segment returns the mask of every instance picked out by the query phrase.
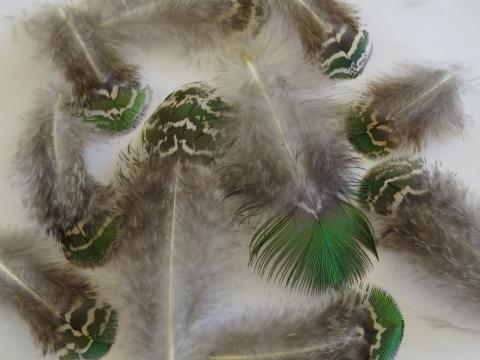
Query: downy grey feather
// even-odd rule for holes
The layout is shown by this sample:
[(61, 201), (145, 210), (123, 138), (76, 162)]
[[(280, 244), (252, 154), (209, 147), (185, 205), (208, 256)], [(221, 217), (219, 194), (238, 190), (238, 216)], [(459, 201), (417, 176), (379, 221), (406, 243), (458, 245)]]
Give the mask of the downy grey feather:
[(460, 97), (463, 86), (461, 70), (456, 66), (441, 68), (407, 64), (403, 64), (400, 73), (392, 76), (384, 76), (375, 81), (370, 82), (366, 93), (356, 106), (351, 110), (348, 123), (350, 141), (361, 152), (372, 157), (386, 155), (399, 148), (405, 150), (420, 150), (432, 139), (444, 139), (463, 132), (465, 118)]
[(97, 31), (113, 41), (122, 43), (126, 41), (151, 45), (152, 40), (170, 44), (181, 44), (184, 49), (199, 48), (216, 45), (228, 35), (243, 36), (249, 36), (258, 31), (268, 14), (268, 9), (265, 5), (265, 0), (212, 0), (208, 1), (198, 0), (109, 0), (101, 2), (93, 1), (88, 2), (90, 12), (101, 15), (103, 20)]
[(75, 227), (81, 221), (95, 218), (95, 214), (101, 212), (108, 207), (108, 200), (111, 194), (109, 189), (99, 184), (88, 172), (84, 156), (85, 149), (89, 141), (94, 140), (98, 135), (94, 127), (82, 122), (80, 118), (71, 115), (74, 111), (65, 100), (70, 96), (64, 95), (64, 88), (53, 87), (49, 90), (39, 91), (34, 108), (26, 117), (27, 125), (19, 141), (16, 159), (18, 171), (26, 188), (25, 200), (34, 218), (58, 239), (62, 239), (68, 231)]
[[(95, 347), (95, 343), (104, 341), (110, 348), (115, 336), (116, 317), (109, 306), (100, 299), (87, 279), (81, 274), (60, 258), (59, 254), (50, 247), (46, 246), (46, 241), (35, 231), (26, 231), (8, 232), (4, 231), (0, 235), (0, 301), (18, 312), (28, 324), (34, 337), (40, 344), (44, 352), (57, 352), (66, 354), (67, 344), (70, 350), (86, 350), (91, 347)], [(113, 332), (113, 336), (106, 338), (106, 333), (101, 331)], [(96, 338), (91, 342), (87, 340), (91, 337)], [(99, 328), (93, 330), (92, 325)]]
[(134, 83), (138, 81), (138, 75), (135, 67), (124, 62), (114, 43), (97, 30), (101, 17), (70, 6), (59, 7), (51, 5), (46, 5), (43, 10), (27, 22), (27, 28), (33, 37), (38, 40), (44, 54), (51, 59), (62, 73), (72, 88), (72, 96), (70, 100), (81, 105), (85, 105), (97, 96), (96, 91), (104, 89), (110, 90), (113, 86), (129, 83)]
[[(416, 160), (397, 159), (383, 164), (373, 170), (363, 183), (363, 194), (369, 194), (369, 199), (362, 202), (376, 215), (374, 224), (378, 231), (380, 246), (394, 251), (404, 257), (423, 273), (427, 274), (436, 286), (448, 289), (465, 304), (477, 307), (480, 303), (480, 205), (474, 194), (461, 184), (453, 173), (440, 171), (437, 167), (430, 168), (422, 166), (423, 162)], [(389, 178), (388, 185), (382, 187), (382, 191), (376, 191), (381, 188), (372, 181), (374, 177), (382, 182)], [(380, 176), (386, 173), (384, 169), (389, 170), (389, 175)]]

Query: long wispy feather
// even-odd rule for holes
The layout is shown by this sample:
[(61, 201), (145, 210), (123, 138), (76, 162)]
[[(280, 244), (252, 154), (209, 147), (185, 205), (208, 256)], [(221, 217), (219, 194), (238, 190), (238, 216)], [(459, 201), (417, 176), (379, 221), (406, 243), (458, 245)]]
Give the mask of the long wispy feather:
[(480, 250), (479, 205), (475, 198), (456, 178), (454, 174), (447, 172), (442, 172), (436, 167), (428, 168), (421, 159), (402, 158), (386, 162), (373, 169), (363, 180), (360, 192), (363, 204), (379, 217), (374, 223), (378, 226), (380, 245), (385, 248), (391, 249), (406, 257), (410, 263), (428, 275), (435, 285), (453, 290), (454, 295), (465, 303), (478, 307), (480, 299)]
[(226, 260), (236, 246), (224, 215), (222, 194), (215, 185), (216, 178), (208, 166), (212, 161), (215, 144), (221, 134), (218, 128), (229, 117), (230, 107), (205, 84), (194, 82), (172, 93), (145, 124), (140, 139), (129, 149), (119, 177), (123, 195), (118, 204), (127, 220), (122, 232), (123, 242), (119, 247), (119, 255), (113, 260), (121, 274), (121, 286), (125, 289), (123, 297), (130, 311), (128, 329), (131, 337), (129, 353), (144, 359), (156, 359), (160, 356), (167, 359), (184, 359), (183, 353), (189, 349), (197, 323), (201, 322), (213, 302), (219, 299), (215, 296), (216, 282), (231, 268)]
[(286, 14), (286, 18), (296, 27), (301, 40), (306, 58), (322, 67), (325, 73), (332, 78), (355, 78), (363, 72), (372, 52), (372, 46), (369, 34), (361, 25), (355, 11), (345, 4), (336, 0), (282, 0), (278, 1), (272, 0), (272, 5), (278, 7)]
[(95, 292), (88, 280), (65, 263), (58, 259), (58, 254), (40, 241), (38, 233), (30, 231), (4, 232), (0, 235), (0, 301), (17, 311), (28, 324), (35, 339), (39, 342), (45, 353), (56, 352), (60, 355), (60, 359), (100, 359), (109, 351), (115, 339), (117, 318), (116, 311)]
[(390, 296), (381, 289), (375, 288), (364, 293), (351, 290), (339, 293), (328, 300), (327, 306), (321, 301), (313, 301), (304, 307), (288, 306), (281, 310), (268, 308), (250, 311), (231, 319), (213, 333), (213, 338), (204, 341), (199, 347), (192, 349), (191, 359), (231, 360), (256, 359), (302, 359), (349, 360), (372, 359), (390, 360), (394, 358), (402, 340), (404, 323), (397, 306)]
[(141, 83), (137, 70), (134, 66), (125, 63), (116, 46), (110, 39), (97, 30), (101, 17), (70, 6), (59, 7), (51, 5), (47, 5), (32, 18), (27, 21), (27, 28), (32, 36), (39, 42), (42, 52), (56, 67), (63, 75), (71, 90), (63, 96), (70, 96), (66, 100), (76, 107), (76, 112), (84, 117), (84, 121), (89, 122), (108, 133), (124, 132), (133, 128), (142, 118), (149, 96), (149, 89)]
[[(327, 98), (317, 91), (319, 84), (326, 82), (315, 68), (298, 58), (291, 38), (282, 34), (283, 24), (273, 22), (266, 25), (253, 42), (230, 53), (224, 61), (224, 69), (217, 82), (219, 91), (235, 103), (235, 120), (226, 126), (224, 147), (218, 161), (226, 196), (236, 207), (235, 214), (246, 222), (252, 219), (265, 223), (257, 231), (251, 245), (251, 260), (260, 275), (270, 268), (269, 277), (298, 289), (317, 293), (329, 286), (359, 279), (371, 265), (366, 250), (376, 253), (370, 225), (363, 213), (347, 202), (355, 161), (348, 153), (339, 131), (333, 126)], [(336, 238), (336, 231), (341, 231), (342, 237)], [(319, 276), (318, 270), (327, 271)]]
[(16, 162), (19, 173), (26, 188), (25, 200), (34, 218), (61, 242), (66, 256), (71, 260), (86, 265), (93, 265), (103, 261), (113, 241), (111, 224), (114, 219), (110, 203), (111, 192), (109, 188), (102, 185), (89, 174), (84, 156), (86, 146), (93, 140), (98, 139), (98, 131), (87, 123), (83, 122), (81, 117), (74, 115), (62, 88), (53, 87), (49, 90), (39, 91), (34, 108), (26, 117), (27, 125), (18, 143)]
[(361, 153), (370, 157), (378, 157), (387, 155), (397, 149), (412, 150), (420, 150), (432, 138), (442, 138), (461, 133), (464, 127), (464, 116), (460, 96), (463, 82), (459, 67), (435, 68), (409, 64), (405, 64), (398, 75), (386, 76), (370, 83), (367, 91), (362, 98), (349, 112), (347, 125), (349, 138), (354, 147)]
[(151, 46), (152, 41), (161, 41), (170, 44), (180, 44), (184, 49), (199, 48), (216, 45), (223, 40), (225, 36), (249, 36), (256, 33), (268, 16), (268, 8), (265, 0), (213, 0), (209, 1), (197, 0), (107, 0), (105, 1), (89, 1), (89, 11), (98, 14), (102, 17), (102, 22), (97, 30), (111, 40), (120, 43), (129, 42), (146, 43)]

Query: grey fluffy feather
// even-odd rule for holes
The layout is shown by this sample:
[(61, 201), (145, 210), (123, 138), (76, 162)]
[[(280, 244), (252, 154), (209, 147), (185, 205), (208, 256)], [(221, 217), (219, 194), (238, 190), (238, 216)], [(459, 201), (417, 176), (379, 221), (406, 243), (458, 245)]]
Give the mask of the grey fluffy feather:
[[(21, 315), (28, 324), (34, 337), (40, 344), (44, 352), (52, 352), (60, 350), (72, 341), (66, 330), (60, 330), (60, 327), (66, 324), (64, 316), (75, 307), (78, 300), (88, 303), (95, 299), (95, 294), (87, 279), (62, 260), (57, 252), (45, 245), (45, 240), (34, 231), (23, 231), (11, 232), (3, 231), (0, 235), (0, 301), (14, 309)], [(80, 316), (86, 318), (90, 308), (86, 307)]]
[(461, 69), (455, 66), (442, 68), (408, 64), (400, 65), (399, 75), (385, 76), (369, 83), (368, 90), (361, 102), (364, 104), (366, 118), (375, 117), (379, 131), (385, 131), (387, 153), (396, 148), (407, 150), (420, 150), (432, 139), (444, 139), (450, 136), (460, 134), (464, 128), (465, 118), (460, 97), (463, 84)]
[[(316, 68), (299, 59), (294, 44), (297, 37), (286, 35), (279, 22), (269, 22), (253, 42), (245, 47), (239, 47), (225, 57), (223, 70), (216, 83), (217, 90), (235, 103), (236, 120), (226, 127), (226, 152), (219, 160), (219, 166), (223, 173), (223, 183), (227, 196), (238, 199), (238, 214), (255, 215), (267, 209), (272, 213), (295, 205), (309, 197), (314, 198), (314, 213), (330, 207), (339, 196), (345, 195), (349, 190), (348, 180), (355, 161), (348, 153), (340, 130), (333, 124), (330, 99), (317, 89), (328, 80), (321, 76)], [(246, 52), (260, 77), (263, 85), (270, 98), (271, 107), (254, 77), (249, 71), (242, 59), (242, 52)], [(272, 109), (284, 129), (286, 140), (281, 137), (273, 119)], [(294, 160), (290, 157), (284, 141), (293, 152)]]
[(296, 28), (299, 34), (304, 50), (307, 59), (313, 62), (321, 61), (327, 36), (332, 31), (339, 31), (342, 26), (356, 28), (360, 27), (359, 20), (355, 11), (349, 6), (341, 1), (333, 0), (282, 0), (278, 1), (272, 0), (272, 5), (278, 7), (286, 16), (287, 21), (291, 22)]
[(358, 292), (351, 290), (328, 296), (322, 300), (315, 300), (301, 307), (289, 305), (279, 310), (274, 308), (254, 309), (233, 316), (208, 334), (203, 337), (201, 342), (191, 350), (191, 359), (246, 359), (261, 358), (347, 360), (362, 360), (370, 358), (370, 338), (364, 327), (365, 307)]
[(25, 201), (29, 207), (34, 218), (57, 238), (61, 238), (80, 221), (88, 219), (108, 207), (108, 199), (111, 194), (109, 189), (99, 184), (88, 172), (84, 155), (87, 144), (98, 136), (94, 127), (82, 122), (81, 118), (70, 115), (74, 110), (65, 101), (69, 97), (62, 94), (64, 89), (52, 86), (52, 90), (39, 91), (34, 109), (26, 116), (27, 125), (19, 141), (16, 159), (17, 168), (26, 188)]
[(89, 1), (89, 11), (103, 16), (103, 24), (98, 27), (98, 31), (115, 42), (133, 41), (135, 43), (146, 43), (150, 45), (152, 41), (159, 41), (181, 44), (184, 49), (199, 48), (215, 45), (225, 37), (232, 34), (249, 36), (257, 31), (269, 13), (264, 0), (212, 0), (208, 1), (198, 0), (163, 0), (110, 0), (101, 2), (95, 1)]
[(30, 33), (39, 41), (42, 51), (59, 69), (72, 87), (72, 95), (71, 100), (83, 106), (95, 97), (95, 90), (108, 89), (115, 85), (134, 82), (138, 80), (136, 68), (124, 62), (117, 49), (108, 37), (104, 37), (101, 32), (95, 31), (99, 24), (100, 17), (73, 7), (59, 7), (48, 5), (38, 14), (27, 22), (27, 27)]
[(469, 304), (477, 308), (480, 303), (480, 211), (479, 203), (475, 196), (463, 185), (459, 181), (453, 173), (440, 171), (436, 166), (424, 171), (414, 182), (409, 183), (413, 190), (422, 190), (421, 195), (405, 194), (396, 211), (377, 216), (374, 223), (378, 230), (381, 247), (392, 250), (404, 257), (423, 273), (427, 274), (433, 283), (441, 288), (448, 288), (465, 304)]
[[(123, 301), (128, 314), (127, 328), (129, 338), (126, 347), (127, 356), (139, 356), (143, 359), (157, 359), (159, 355), (166, 358), (168, 349), (168, 305), (169, 281), (173, 281), (173, 302), (174, 339), (173, 350), (179, 359), (188, 358), (184, 353), (190, 350), (198, 328), (221, 298), (220, 294), (224, 289), (223, 277), (231, 274), (235, 267), (227, 259), (240, 248), (240, 243), (234, 240), (224, 213), (222, 193), (215, 184), (216, 180), (208, 167), (178, 154), (164, 157), (156, 151), (142, 159), (132, 146), (123, 161), (131, 162), (130, 173), (124, 174), (120, 190), (119, 208), (127, 219), (121, 235), (122, 239), (113, 262), (120, 275)], [(169, 262), (173, 255), (174, 273), (169, 275)], [(174, 251), (172, 255), (170, 245), (174, 235)], [(172, 230), (172, 216), (177, 226)], [(173, 207), (174, 196), (176, 201), (174, 214)], [(179, 171), (177, 181), (175, 171)]]

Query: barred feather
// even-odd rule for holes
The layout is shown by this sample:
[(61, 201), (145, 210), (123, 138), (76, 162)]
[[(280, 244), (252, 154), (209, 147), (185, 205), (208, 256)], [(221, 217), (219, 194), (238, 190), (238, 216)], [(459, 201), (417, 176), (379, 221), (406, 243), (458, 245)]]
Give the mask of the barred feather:
[(118, 205), (127, 220), (122, 231), (123, 240), (119, 247), (114, 263), (121, 275), (120, 285), (123, 290), (122, 295), (128, 312), (129, 354), (144, 359), (171, 358), (188, 358), (181, 355), (189, 349), (195, 329), (210, 310), (211, 303), (218, 301), (219, 281), (233, 267), (226, 261), (237, 246), (224, 215), (222, 194), (215, 185), (216, 179), (209, 166), (212, 162), (214, 146), (220, 133), (216, 128), (229, 117), (230, 107), (205, 84), (193, 83), (173, 92), (148, 120), (137, 143), (131, 146), (123, 161), (120, 176), (121, 195)]
[(408, 64), (403, 66), (400, 75), (386, 76), (370, 83), (368, 90), (361, 100), (350, 110), (347, 124), (350, 141), (357, 150), (366, 156), (373, 157), (385, 156), (398, 149), (419, 150), (424, 147), (431, 138), (444, 138), (461, 133), (464, 127), (464, 115), (460, 98), (460, 94), (463, 83), (459, 68), (455, 67), (445, 68), (435, 68)]
[(86, 279), (67, 264), (59, 260), (54, 251), (40, 243), (41, 236), (31, 230), (22, 232), (4, 233), (0, 234), (0, 300), (18, 312), (30, 326), (32, 334), (41, 345), (45, 353), (56, 352), (60, 355), (60, 359), (100, 359), (109, 351), (115, 340), (117, 315), (110, 305), (102, 300)]
[(240, 318), (235, 317), (214, 332), (213, 337), (192, 350), (190, 359), (232, 360), (255, 359), (293, 359), (358, 360), (363, 359), (392, 360), (401, 344), (404, 326), (402, 317), (397, 306), (390, 296), (381, 289), (375, 288), (363, 293), (351, 290), (342, 292), (331, 297), (327, 306), (319, 301), (312, 301), (309, 305), (301, 307), (289, 306), (281, 310), (269, 309), (260, 309), (243, 313)]
[(19, 141), (16, 159), (19, 172), (26, 189), (25, 200), (34, 218), (61, 242), (67, 258), (82, 265), (94, 265), (103, 261), (113, 241), (108, 225), (114, 219), (110, 199), (112, 194), (110, 189), (98, 183), (88, 172), (84, 156), (85, 149), (88, 143), (99, 136), (98, 132), (91, 126), (83, 122), (81, 118), (72, 114), (72, 109), (66, 100), (61, 87), (38, 92), (36, 105), (30, 114), (26, 116), (27, 126)]
[(402, 158), (386, 162), (371, 171), (364, 179), (360, 190), (363, 204), (379, 216), (376, 222), (380, 235), (380, 245), (397, 252), (423, 272), (428, 273), (435, 284), (442, 288), (452, 289), (454, 294), (465, 303), (478, 306), (480, 299), (480, 236), (478, 203), (469, 191), (456, 179), (455, 174), (442, 172), (436, 167), (429, 169), (422, 160)]
[(369, 34), (361, 25), (355, 11), (345, 4), (336, 0), (283, 0), (281, 1), (272, 1), (273, 6), (280, 7), (290, 22), (296, 27), (303, 45), (306, 58), (314, 63), (318, 63), (330, 78), (355, 78), (362, 73), (371, 55), (372, 46)]

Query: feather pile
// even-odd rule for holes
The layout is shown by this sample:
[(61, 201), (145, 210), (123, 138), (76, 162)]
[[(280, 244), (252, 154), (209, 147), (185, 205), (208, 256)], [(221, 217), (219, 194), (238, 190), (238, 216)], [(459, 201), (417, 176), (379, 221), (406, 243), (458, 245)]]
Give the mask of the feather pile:
[(401, 158), (386, 162), (372, 169), (362, 182), (360, 192), (363, 205), (378, 217), (374, 223), (378, 228), (380, 246), (390, 249), (404, 256), (416, 267), (431, 278), (437, 286), (454, 290), (455, 295), (465, 303), (477, 307), (480, 302), (480, 223), (478, 202), (468, 189), (460, 183), (454, 174), (440, 171), (437, 167), (428, 167), (422, 159)]
[[(370, 37), (352, 8), (334, 0), (89, 0), (84, 8), (48, 6), (27, 25), (66, 84), (61, 87), (53, 86), (41, 93), (19, 144), (17, 166), (27, 188), (26, 201), (35, 220), (60, 242), (66, 258), (77, 266), (104, 266), (114, 274), (115, 301), (104, 300), (79, 270), (61, 262), (49, 261), (47, 250), (37, 249), (40, 240), (26, 232), (0, 235), (0, 299), (19, 310), (46, 351), (58, 351), (63, 359), (100, 359), (111, 349), (115, 358), (224, 360), (231, 359), (393, 359), (400, 345), (404, 328), (402, 316), (392, 297), (379, 288), (360, 289), (356, 286), (372, 266), (371, 255), (377, 256), (374, 234), (368, 216), (351, 202), (358, 164), (348, 144), (369, 157), (384, 156), (397, 149), (423, 147), (429, 137), (439, 137), (462, 130), (464, 118), (458, 96), (463, 83), (457, 68), (439, 69), (405, 65), (405, 74), (372, 82), (366, 95), (350, 110), (346, 130), (338, 117), (339, 110), (330, 95), (337, 90), (330, 79), (352, 79), (362, 73), (373, 50)], [(361, 183), (360, 203), (370, 214), (381, 235), (380, 244), (401, 252), (440, 281), (459, 289), (464, 301), (479, 302), (477, 208), (466, 203), (466, 192), (451, 175), (426, 169), (421, 161), (402, 159), (388, 162), (371, 171)], [(102, 186), (88, 172), (84, 155), (86, 147), (103, 134), (121, 134), (134, 128), (142, 119), (151, 94), (135, 67), (124, 60), (125, 47), (141, 42), (160, 46), (178, 42), (189, 50), (217, 50), (220, 71), (212, 85), (194, 82), (172, 92), (144, 124), (139, 135), (121, 156), (117, 172), (109, 186)], [(295, 290), (318, 296), (308, 307), (271, 308), (227, 315), (232, 309), (228, 296), (239, 265), (230, 261), (250, 244), (250, 264), (256, 273)], [(117, 330), (116, 312), (109, 302), (121, 311)]]

